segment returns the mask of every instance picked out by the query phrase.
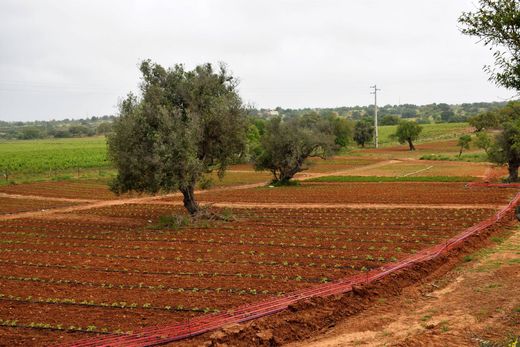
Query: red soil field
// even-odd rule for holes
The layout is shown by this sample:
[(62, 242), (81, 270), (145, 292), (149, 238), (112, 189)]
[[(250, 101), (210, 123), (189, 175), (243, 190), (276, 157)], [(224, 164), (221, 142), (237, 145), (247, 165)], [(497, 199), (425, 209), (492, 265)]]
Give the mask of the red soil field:
[(41, 200), (25, 199), (4, 197), (0, 197), (0, 215), (4, 214), (8, 214), (21, 212), (34, 211), (59, 207), (62, 207), (74, 205), (74, 202), (49, 201)]
[(72, 180), (70, 181), (54, 181), (38, 182), (12, 185), (0, 186), (0, 192), (12, 194), (27, 195), (32, 195), (50, 197), (82, 199), (93, 199), (102, 200), (117, 199), (116, 195), (109, 191), (108, 187), (106, 182), (94, 180), (86, 180), (76, 181)]
[[(210, 202), (239, 202), (262, 203), (321, 203), (325, 204), (344, 203), (375, 203), (398, 204), (506, 204), (514, 195), (515, 191), (511, 189), (469, 188), (465, 187), (465, 183), (454, 183), (394, 182), (382, 183), (378, 182), (346, 183), (317, 183), (305, 182), (299, 186), (270, 188), (266, 187), (238, 190), (214, 192), (207, 192), (198, 196), (199, 201)], [(164, 201), (175, 201), (175, 198), (165, 198)]]
[[(0, 220), (0, 344), (11, 346), (42, 346), (110, 332), (121, 333), (156, 324), (163, 325), (183, 321), (202, 314), (227, 310), (237, 306), (362, 272), (399, 260), (420, 250), (442, 242), (496, 212), (490, 205), (505, 205), (514, 193), (511, 189), (466, 187), (459, 183), (305, 183), (298, 187), (210, 191), (198, 195), (199, 200), (209, 202), (270, 202), (287, 204), (284, 209), (255, 207), (220, 210), (222, 214), (233, 214), (233, 221), (202, 221), (189, 227), (169, 228), (158, 227), (161, 216), (185, 214), (182, 206), (172, 206), (171, 201), (178, 203), (179, 199), (170, 198), (146, 203), (130, 203), (38, 217)], [(91, 197), (107, 199), (106, 190), (96, 191), (95, 185), (69, 183), (60, 185), (34, 184), (35, 190), (23, 189), (17, 193), (63, 194), (67, 197)], [(329, 204), (358, 203), (418, 204), (416, 208), (384, 208), (346, 207), (308, 208), (300, 205), (308, 202)], [(475, 205), (470, 208), (437, 208), (431, 204)], [(70, 203), (34, 199), (28, 200), (33, 208), (40, 203)]]
[(24, 346), (41, 345), (109, 332), (123, 332), (155, 324), (169, 324), (208, 312), (221, 311), (246, 303), (365, 271), (399, 259), (454, 235), (470, 225), (493, 214), (494, 209), (393, 209), (297, 208), (286, 210), (261, 208), (232, 210), (238, 220), (231, 222), (214, 222), (196, 227), (175, 229), (153, 229), (159, 216), (183, 210), (166, 205), (129, 204), (83, 211), (76, 216), (94, 215), (99, 218), (86, 220), (53, 219), (14, 219), (0, 222), (0, 326), (0, 342)]

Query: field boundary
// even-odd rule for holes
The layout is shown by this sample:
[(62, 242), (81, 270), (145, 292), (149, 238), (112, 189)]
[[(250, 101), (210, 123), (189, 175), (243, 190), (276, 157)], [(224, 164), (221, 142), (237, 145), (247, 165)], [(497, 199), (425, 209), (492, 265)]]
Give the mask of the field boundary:
[(508, 205), (504, 207), (493, 216), (468, 228), (458, 235), (432, 247), (428, 248), (400, 261), (371, 271), (332, 282), (293, 292), (279, 298), (273, 298), (255, 303), (241, 306), (218, 314), (204, 315), (185, 322), (161, 327), (156, 326), (145, 328), (135, 333), (124, 335), (111, 335), (80, 340), (66, 346), (86, 347), (95, 346), (155, 346), (199, 335), (222, 327), (229, 324), (239, 323), (274, 314), (285, 310), (291, 305), (299, 301), (316, 297), (322, 297), (350, 292), (354, 287), (374, 282), (400, 270), (411, 267), (416, 264), (426, 262), (439, 257), (458, 247), (467, 239), (494, 225), (508, 215), (518, 204), (520, 200), (519, 192)]

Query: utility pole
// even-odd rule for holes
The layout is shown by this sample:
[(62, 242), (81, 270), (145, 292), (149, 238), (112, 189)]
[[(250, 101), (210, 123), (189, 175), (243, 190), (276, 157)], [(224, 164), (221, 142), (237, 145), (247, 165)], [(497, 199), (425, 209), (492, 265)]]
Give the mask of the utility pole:
[(374, 94), (374, 115), (375, 135), (375, 148), (378, 148), (378, 122), (377, 111), (378, 113), (377, 104), (377, 92), (381, 90), (377, 88), (377, 84), (373, 86), (369, 87), (374, 89), (374, 91), (370, 93), (373, 94)]

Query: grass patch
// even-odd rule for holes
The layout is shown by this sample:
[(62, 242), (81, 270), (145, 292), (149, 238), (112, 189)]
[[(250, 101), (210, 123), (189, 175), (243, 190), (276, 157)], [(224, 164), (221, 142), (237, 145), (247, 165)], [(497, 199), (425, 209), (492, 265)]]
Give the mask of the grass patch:
[(422, 319), (419, 319), (423, 322), (425, 322), (431, 319), (433, 317), (430, 315), (426, 315), (420, 318)]
[(489, 262), (482, 265), (475, 269), (476, 272), (487, 272), (496, 270), (502, 266), (503, 264), (504, 266), (503, 262), (499, 261), (492, 261), (494, 262)]
[(468, 182), (477, 180), (477, 178), (469, 176), (465, 177), (453, 176), (416, 176), (398, 177), (376, 176), (326, 176), (307, 180), (305, 181), (312, 182)]
[(493, 237), (492, 236), (491, 241), (497, 244), (502, 244), (505, 240), (505, 238), (499, 237)]
[(449, 161), (472, 162), (485, 162), (489, 161), (485, 153), (476, 153), (474, 154), (464, 154), (461, 156), (456, 155), (452, 156), (441, 154), (426, 154), (420, 157), (420, 160), (443, 161)]
[(166, 229), (177, 229), (188, 226), (190, 223), (190, 217), (186, 215), (167, 215), (165, 216), (160, 216), (157, 224), (149, 227), (152, 229), (159, 229), (157, 230)]
[(469, 255), (465, 255), (467, 256), (464, 256), (463, 261), (465, 262), (469, 262), (473, 260), (473, 256)]
[(449, 331), (450, 330), (449, 326), (449, 322), (447, 321), (442, 321), (441, 320), (440, 325), (441, 332), (445, 333)]

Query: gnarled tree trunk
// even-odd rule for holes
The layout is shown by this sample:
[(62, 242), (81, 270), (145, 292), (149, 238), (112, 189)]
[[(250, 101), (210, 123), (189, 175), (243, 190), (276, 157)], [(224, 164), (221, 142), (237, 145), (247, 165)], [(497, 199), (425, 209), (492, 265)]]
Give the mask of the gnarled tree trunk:
[(508, 163), (509, 181), (512, 182), (517, 182), (518, 180), (518, 171), (520, 164), (520, 162), (516, 161), (511, 161)]
[(300, 158), (292, 167), (288, 167), (284, 168), (286, 170), (281, 170), (278, 180), (278, 182), (282, 184), (286, 184), (299, 172), (303, 171), (304, 169), (302, 168), (303, 164), (304, 161), (307, 156), (303, 157), (305, 158)]
[(407, 140), (409, 145), (409, 149), (410, 151), (414, 151), (415, 150), (415, 146), (413, 144), (411, 139), (409, 137)]
[(194, 185), (190, 185), (190, 186), (182, 188), (180, 188), (180, 190), (183, 195), (183, 202), (184, 206), (188, 211), (191, 215), (195, 215), (201, 209), (195, 200), (194, 193)]

